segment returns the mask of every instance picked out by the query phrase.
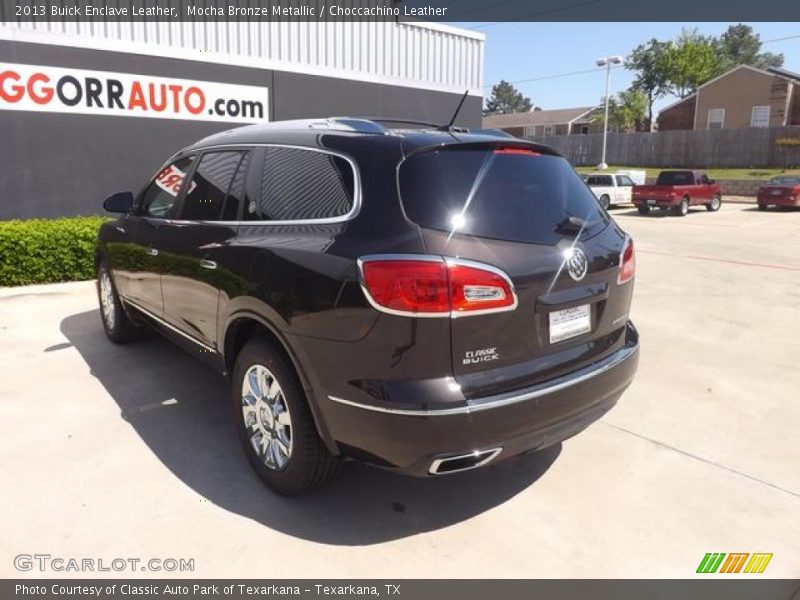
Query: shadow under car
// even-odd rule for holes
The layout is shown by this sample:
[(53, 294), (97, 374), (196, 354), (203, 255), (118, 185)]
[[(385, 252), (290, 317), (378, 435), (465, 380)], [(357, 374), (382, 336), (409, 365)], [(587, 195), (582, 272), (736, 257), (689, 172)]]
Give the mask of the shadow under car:
[(98, 309), (68, 316), (61, 323), (61, 331), (78, 352), (119, 407), (122, 418), (129, 423), (156, 457), (181, 481), (218, 506), (251, 519), (267, 527), (303, 539), (335, 545), (370, 545), (446, 527), (487, 511), (523, 491), (543, 476), (560, 454), (561, 444), (484, 468), (436, 478), (417, 479), (346, 461), (337, 477), (321, 489), (304, 496), (286, 498), (270, 492), (252, 472), (243, 455), (230, 414), (228, 383), (215, 372), (158, 335), (151, 335), (138, 342), (122, 346), (112, 344), (105, 338)]

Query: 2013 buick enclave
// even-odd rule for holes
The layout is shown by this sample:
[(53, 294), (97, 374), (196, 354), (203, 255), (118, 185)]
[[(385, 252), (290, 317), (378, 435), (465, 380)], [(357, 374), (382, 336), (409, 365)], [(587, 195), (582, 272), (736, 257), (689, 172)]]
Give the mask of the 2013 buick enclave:
[(634, 275), (634, 243), (604, 211), (567, 161), (550, 148), (491, 132), (452, 128), (392, 129), (373, 119), (333, 118), (244, 127), (207, 138), (174, 154), (136, 197), (127, 191), (107, 198), (104, 207), (123, 215), (100, 229), (96, 259), (99, 297), (104, 329), (114, 343), (134, 339), (144, 324), (151, 325), (221, 371), (231, 380), (231, 405), (246, 455), (259, 476), (274, 490), (287, 494), (304, 492), (330, 479), (344, 456), (417, 476), (435, 476), (474, 468), (557, 443), (585, 428), (612, 407), (633, 378), (638, 359), (638, 335), (629, 318)]

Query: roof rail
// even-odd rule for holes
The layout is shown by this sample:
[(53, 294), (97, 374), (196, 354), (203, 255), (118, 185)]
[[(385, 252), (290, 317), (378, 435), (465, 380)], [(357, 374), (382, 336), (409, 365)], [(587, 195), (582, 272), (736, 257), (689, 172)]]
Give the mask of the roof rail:
[(439, 131), (459, 133), (468, 133), (470, 130), (464, 127), (452, 125), (444, 125), (427, 121), (401, 118), (375, 117), (358, 117), (357, 119), (361, 119), (378, 124), (384, 123), (406, 125), (419, 125)]
[(345, 117), (322, 117), (324, 118), (284, 120), (256, 125), (256, 127), (274, 129), (319, 129), (345, 131), (364, 133), (383, 134), (387, 133), (387, 129), (378, 123), (368, 119)]
[(473, 129), (469, 130), (469, 133), (479, 135), (489, 135), (506, 137), (511, 138), (515, 138), (515, 136), (503, 130), (495, 128), (482, 128), (478, 129)]
[(436, 128), (440, 127), (440, 124), (426, 121), (417, 120), (401, 118), (372, 117), (371, 117), (362, 117), (365, 119), (378, 123), (386, 123), (406, 125), (419, 125)]
[(387, 135), (390, 129), (383, 124), (417, 125), (443, 132), (460, 133), (474, 133), (486, 135), (490, 134), (512, 136), (499, 130), (483, 129), (472, 129), (453, 125), (443, 125), (425, 121), (401, 118), (375, 117), (358, 117), (338, 116), (334, 117), (324, 117), (313, 119), (300, 119), (271, 122), (254, 126), (271, 129), (318, 129), (344, 131), (383, 135)]

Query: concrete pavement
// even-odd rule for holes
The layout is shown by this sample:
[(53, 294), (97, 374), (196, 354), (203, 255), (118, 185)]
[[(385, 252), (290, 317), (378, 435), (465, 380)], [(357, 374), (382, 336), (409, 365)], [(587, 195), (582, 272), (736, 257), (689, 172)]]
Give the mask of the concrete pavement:
[[(104, 339), (92, 282), (0, 290), (0, 502), (1, 506), (0, 577), (41, 576), (15, 570), (12, 559), (20, 553), (46, 553), (67, 558), (194, 558), (196, 577), (691, 577), (705, 552), (770, 552), (775, 554), (763, 577), (800, 577), (800, 367), (800, 212), (760, 212), (744, 205), (726, 205), (718, 214), (695, 208), (688, 217), (640, 216), (628, 208), (613, 210), (616, 220), (634, 236), (637, 246), (637, 281), (632, 316), (641, 333), (642, 351), (638, 377), (619, 405), (600, 422), (557, 448), (481, 470), (433, 480), (412, 479), (347, 463), (338, 479), (317, 493), (296, 500), (276, 497), (259, 483), (243, 459), (228, 416), (226, 383), (203, 365), (156, 336), (125, 347), (114, 346)], [(165, 573), (125, 572), (125, 576), (157, 576)], [(67, 572), (49, 576), (93, 576)]]

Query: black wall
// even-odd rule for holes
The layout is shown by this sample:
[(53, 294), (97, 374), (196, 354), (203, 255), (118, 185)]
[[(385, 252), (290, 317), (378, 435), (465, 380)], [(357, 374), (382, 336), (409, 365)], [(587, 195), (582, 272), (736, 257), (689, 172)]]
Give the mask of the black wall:
[[(170, 154), (191, 142), (215, 132), (230, 128), (231, 124), (179, 120), (14, 111), (0, 111), (0, 219), (100, 214), (102, 199), (115, 191), (137, 190)], [(344, 115), (404, 117), (439, 122), (449, 121), (460, 95), (404, 87), (159, 57), (6, 41), (0, 41), (0, 61), (16, 63), (99, 70), (269, 87), (270, 120)], [(472, 128), (480, 125), (481, 99), (470, 96), (457, 123)]]

